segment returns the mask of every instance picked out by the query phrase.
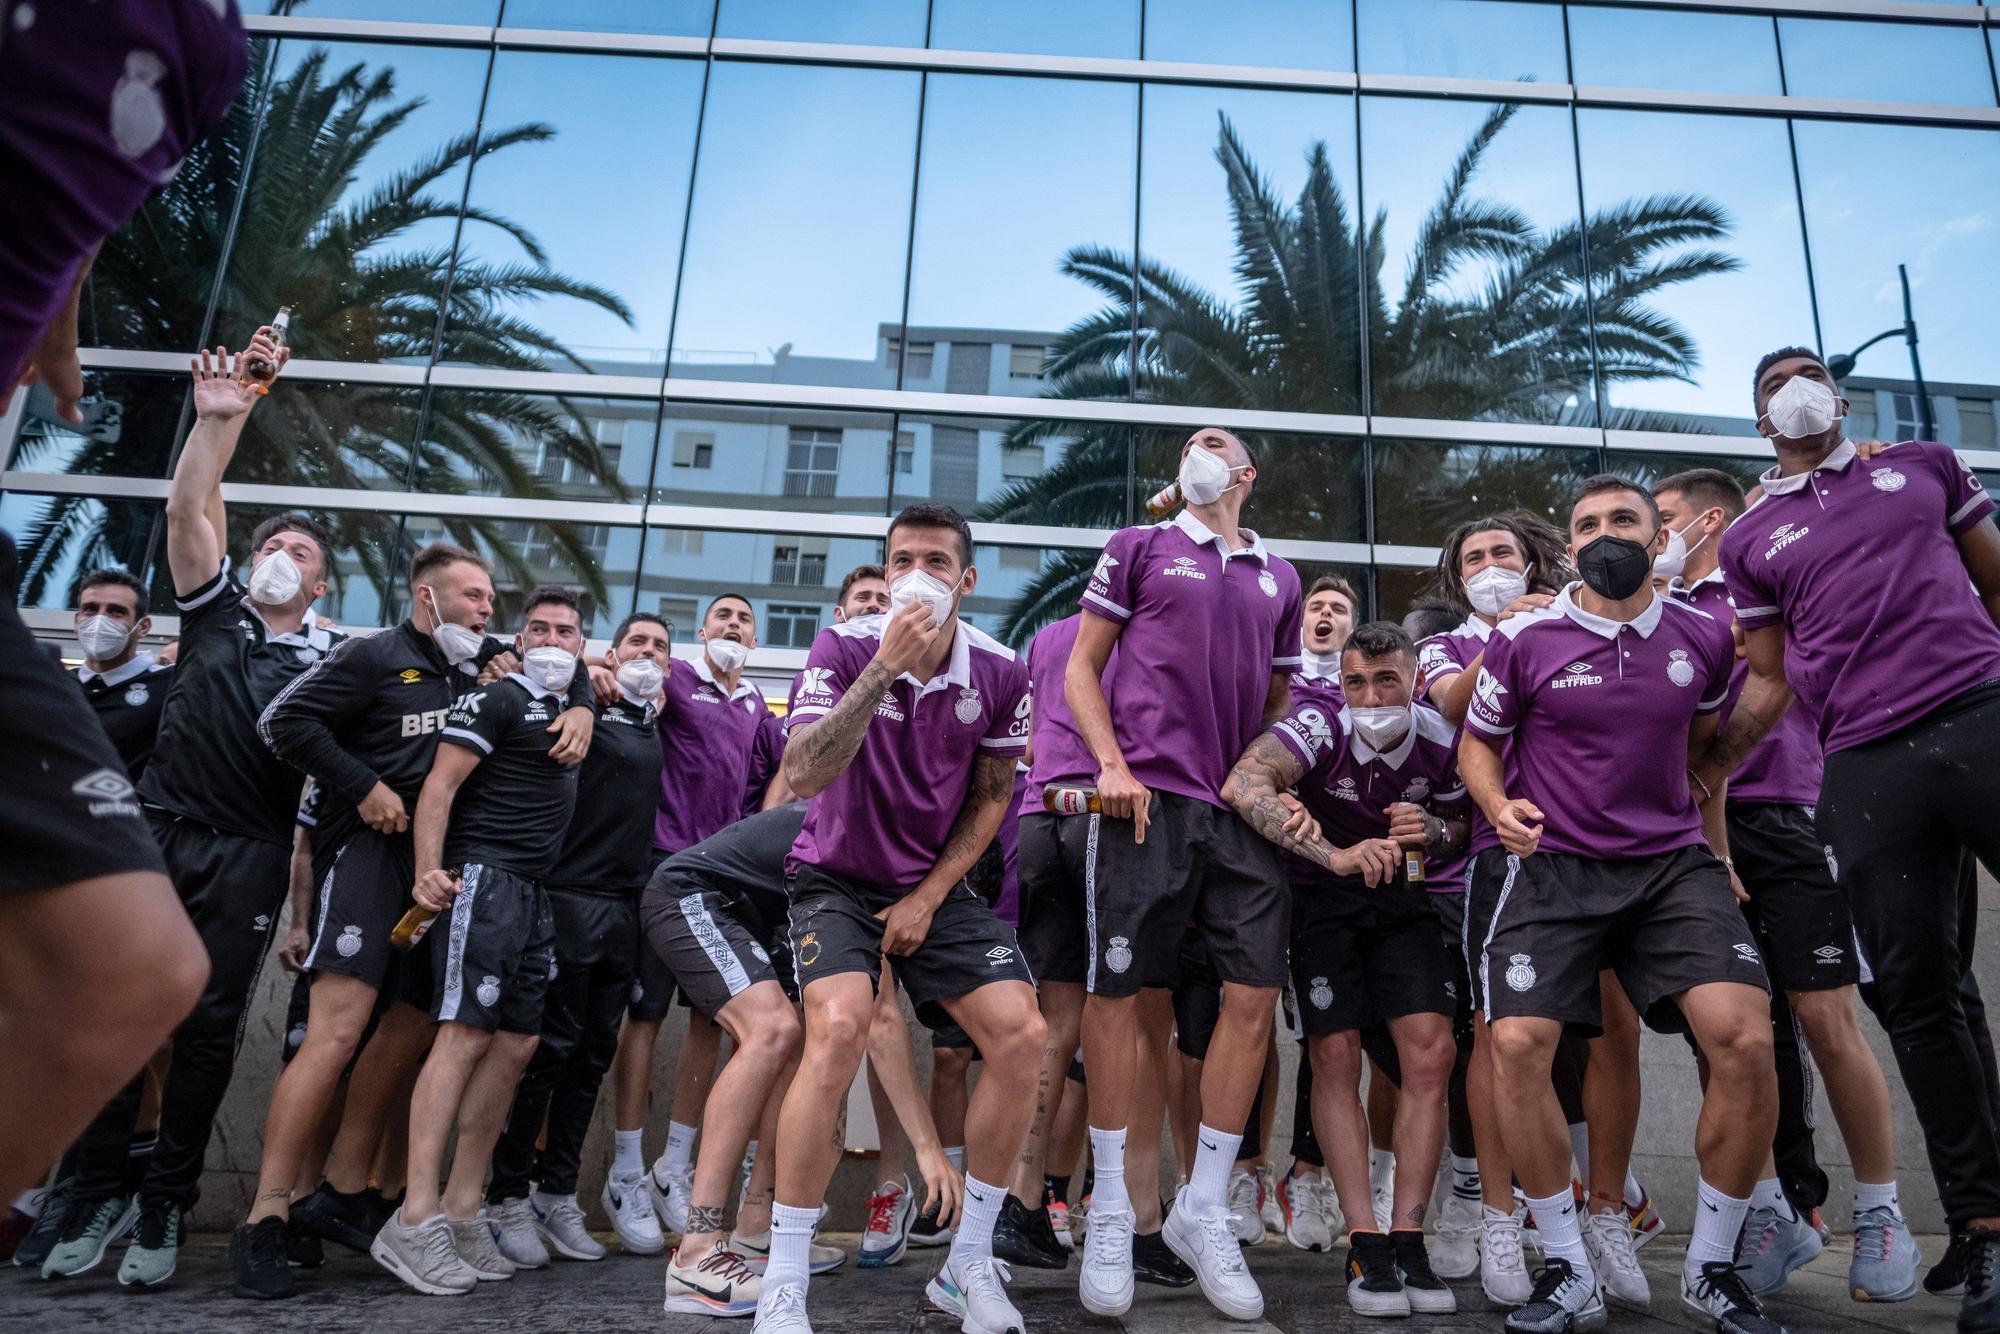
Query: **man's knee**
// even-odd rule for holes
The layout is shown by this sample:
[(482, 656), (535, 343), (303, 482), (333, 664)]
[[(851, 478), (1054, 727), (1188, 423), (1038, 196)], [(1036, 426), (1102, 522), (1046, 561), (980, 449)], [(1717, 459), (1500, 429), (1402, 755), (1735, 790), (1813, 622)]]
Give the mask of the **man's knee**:
[(1417, 1031), (1396, 1035), (1396, 1047), (1403, 1080), (1403, 1092), (1441, 1090), (1449, 1080), (1457, 1055), (1457, 1046), (1447, 1023), (1421, 1026)]
[(1358, 1089), (1361, 1070), (1362, 1052), (1359, 1030), (1345, 1030), (1308, 1038), (1308, 1051), (1314, 1081), (1327, 1081), (1329, 1089), (1337, 1087), (1349, 1093)]
[(806, 1000), (807, 1055), (822, 1049), (858, 1057), (867, 1042), (874, 1015), (873, 998), (859, 989), (840, 989), (829, 994), (816, 986)]
[[(1033, 1078), (1032, 1072), (1038, 1071), (1047, 1040), (1047, 1024), (1030, 1001), (1003, 1017), (1000, 1037), (981, 1044), (980, 1051), (990, 1070), (1004, 1068), (1024, 1078)], [(965, 1049), (953, 1054), (959, 1061), (961, 1074), (969, 1066), (972, 1053)]]
[(1707, 1061), (1712, 1080), (1723, 1080), (1738, 1088), (1756, 1088), (1767, 1085), (1775, 1095), (1775, 1065), (1773, 1035), (1767, 1012), (1744, 1007), (1712, 1020), (1700, 1037), (1701, 1050)]
[(1843, 1046), (1861, 1039), (1854, 1007), (1854, 988), (1844, 987), (1825, 991), (1787, 993), (1787, 998), (1811, 1049), (1821, 1049)]
[(1497, 1073), (1512, 1078), (1545, 1073), (1550, 1068), (1560, 1035), (1560, 1025), (1554, 1022), (1523, 1019), (1500, 1019), (1489, 1026), (1488, 1034), (1493, 1063)]

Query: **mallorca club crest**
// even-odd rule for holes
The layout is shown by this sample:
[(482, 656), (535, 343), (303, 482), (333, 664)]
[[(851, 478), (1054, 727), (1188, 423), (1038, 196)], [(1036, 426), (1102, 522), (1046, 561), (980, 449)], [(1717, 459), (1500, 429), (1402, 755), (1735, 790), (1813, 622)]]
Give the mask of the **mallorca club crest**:
[(1322, 1011), (1329, 1009), (1333, 1001), (1333, 996), (1327, 977), (1321, 976), (1312, 978), (1308, 998), (1315, 1008)]
[(123, 699), (128, 706), (136, 707), (145, 704), (149, 698), (149, 689), (144, 683), (135, 683), (124, 692)]
[(482, 1006), (490, 1008), (497, 1004), (500, 998), (501, 990), (499, 977), (492, 975), (485, 975), (476, 989), (476, 996)]
[(1258, 585), (1265, 595), (1270, 598), (1276, 598), (1278, 594), (1278, 582), (1270, 570), (1266, 569), (1260, 572), (1258, 579)]
[(361, 928), (357, 925), (345, 926), (335, 941), (336, 952), (343, 958), (350, 958), (359, 953), (363, 946)]
[(1105, 964), (1113, 973), (1122, 974), (1128, 971), (1133, 962), (1133, 954), (1129, 947), (1129, 939), (1122, 936), (1113, 936), (1105, 953)]
[(1505, 979), (1509, 987), (1517, 992), (1525, 992), (1534, 986), (1538, 977), (1528, 954), (1513, 954), (1510, 960), (1510, 965), (1505, 974)]
[(1695, 680), (1695, 671), (1686, 650), (1676, 649), (1671, 651), (1667, 673), (1671, 682), (1678, 687), (1686, 687)]
[(971, 725), (977, 721), (981, 713), (981, 704), (979, 692), (976, 688), (968, 685), (962, 688), (959, 696), (954, 705), (954, 715), (962, 724)]
[(1886, 493), (1893, 493), (1903, 488), (1907, 482), (1906, 476), (1892, 467), (1880, 467), (1871, 472), (1871, 480), (1876, 489)]

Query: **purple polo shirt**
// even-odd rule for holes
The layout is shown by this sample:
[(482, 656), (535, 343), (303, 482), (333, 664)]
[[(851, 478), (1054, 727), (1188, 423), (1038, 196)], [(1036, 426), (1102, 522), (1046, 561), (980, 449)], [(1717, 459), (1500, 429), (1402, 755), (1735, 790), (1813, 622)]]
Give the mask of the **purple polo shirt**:
[[(805, 864), (884, 888), (911, 889), (934, 868), (969, 789), (976, 754), (983, 752), (1018, 757), (1027, 746), (1030, 708), (1026, 668), (1007, 647), (960, 620), (944, 672), (924, 683), (906, 673), (892, 682), (874, 710), (856, 755), (842, 774), (810, 800), (803, 827), (787, 860), (788, 875)], [(885, 617), (876, 615), (836, 624), (818, 635), (794, 687), (789, 718), (795, 723), (809, 722), (827, 715), (874, 658)]]
[[(1065, 696), (1064, 677), (1081, 622), (1080, 612), (1040, 629), (1030, 642), (1025, 659), (1031, 697), (1032, 756), (1019, 810), (1023, 814), (1043, 811), (1043, 789), (1047, 786), (1092, 786), (1096, 781), (1099, 766), (1080, 733)], [(1104, 689), (1109, 699), (1119, 652), (1115, 647), (1104, 674)]]
[(1718, 556), (1745, 630), (1784, 625), (1786, 676), (1801, 703), (1819, 720), (1819, 739), (1826, 754), (1852, 748), (1901, 730), (1971, 687), (2000, 677), (2000, 632), (1976, 595), (1955, 540), (1997, 508), (1978, 480), (1948, 446), (1927, 442), (1897, 443), (1871, 461), (1857, 463), (1854, 445), (1844, 440), (1817, 469), (1788, 477), (1763, 475), (1764, 497), (1724, 533)]
[(676, 658), (663, 685), (663, 700), (658, 725), (663, 758), (660, 800), (655, 823), (653, 845), (672, 854), (710, 837), (741, 817), (763, 718), (770, 714), (759, 690), (741, 677), (735, 690), (726, 696), (705, 658), (690, 661)]
[(1727, 697), (1735, 647), (1729, 626), (1677, 599), (1656, 596), (1638, 618), (1624, 624), (1585, 612), (1574, 600), (1581, 584), (1572, 582), (1549, 608), (1502, 621), (1488, 642), (1465, 725), (1483, 739), (1513, 738), (1505, 757), (1506, 795), (1531, 800), (1544, 814), (1541, 850), (1600, 860), (1653, 856), (1706, 842), (1686, 775), (1688, 734), (1696, 714), (1720, 710)]
[(1227, 809), (1219, 794), (1230, 768), (1260, 731), (1273, 673), (1287, 673), (1301, 663), (1302, 599), (1299, 578), (1289, 562), (1269, 554), (1253, 532), (1241, 530), (1250, 546), (1236, 551), (1184, 510), (1169, 522), (1119, 531), (1108, 541), (1080, 601), (1085, 612), (1120, 623), (1120, 675), (1127, 685), (1110, 704), (1116, 739), (1132, 776), (1149, 788), (1180, 794)]
[[(1494, 628), (1474, 615), (1470, 615), (1457, 628), (1425, 639), (1418, 646), (1418, 664), (1426, 682), (1426, 701), (1435, 704), (1440, 680), (1464, 672), (1483, 653)], [(1471, 859), (1486, 848), (1499, 846), (1499, 840), (1475, 804), (1470, 810), (1468, 843), (1461, 857), (1432, 859), (1427, 865), (1427, 887), (1433, 892), (1465, 892)]]
[[(1388, 805), (1405, 801), (1429, 807), (1449, 807), (1464, 801), (1464, 788), (1458, 774), (1455, 747), (1457, 731), (1440, 713), (1425, 705), (1412, 705), (1410, 730), (1391, 750), (1376, 752), (1354, 732), (1350, 712), (1343, 706), (1331, 711), (1316, 699), (1297, 704), (1269, 730), (1306, 768), (1296, 793), (1320, 823), (1325, 840), (1339, 848), (1388, 835)], [(1330, 881), (1338, 879), (1312, 863), (1292, 857), (1293, 881)]]
[[(1810, 710), (1795, 698), (1778, 722), (1729, 779), (1728, 797), (1740, 801), (1810, 806), (1818, 803), (1824, 768), (1815, 725)], [(1692, 585), (1674, 589), (1674, 593), (1726, 625), (1734, 618), (1734, 607), (1719, 569)], [(1733, 667), (1729, 694), (1721, 712), (1721, 724), (1726, 725), (1748, 676), (1747, 663), (1738, 658)]]

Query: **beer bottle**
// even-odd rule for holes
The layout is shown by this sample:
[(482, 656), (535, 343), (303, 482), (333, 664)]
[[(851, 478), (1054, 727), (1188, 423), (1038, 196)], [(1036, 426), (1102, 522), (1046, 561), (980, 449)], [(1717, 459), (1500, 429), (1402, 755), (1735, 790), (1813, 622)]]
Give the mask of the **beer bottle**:
[(438, 913), (417, 903), (407, 911), (392, 930), (390, 941), (394, 948), (405, 951), (410, 950), (421, 940)]
[(1043, 791), (1043, 804), (1047, 812), (1058, 815), (1101, 814), (1102, 808), (1096, 788), (1080, 786), (1046, 786)]
[(1425, 881), (1425, 857), (1422, 847), (1407, 847), (1403, 848), (1403, 862), (1404, 878), (1407, 884), (1413, 886), (1422, 885)]
[[(278, 373), (276, 362), (257, 357), (249, 359), (244, 372), (248, 382), (256, 386), (260, 394), (268, 394), (270, 385)], [(287, 347), (290, 306), (283, 306), (273, 320), (270, 327), (270, 340), (278, 350)]]
[(1145, 512), (1150, 519), (1157, 520), (1162, 519), (1180, 503), (1182, 498), (1178, 481), (1170, 483), (1152, 496), (1145, 503)]

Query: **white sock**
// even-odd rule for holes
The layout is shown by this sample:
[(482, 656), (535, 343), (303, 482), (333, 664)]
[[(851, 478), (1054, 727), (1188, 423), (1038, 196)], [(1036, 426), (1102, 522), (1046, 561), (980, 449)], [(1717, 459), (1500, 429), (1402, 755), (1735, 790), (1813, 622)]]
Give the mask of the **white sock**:
[(810, 1245), (818, 1219), (818, 1208), (798, 1208), (774, 1203), (772, 1210), (771, 1244), (764, 1282), (773, 1287), (783, 1283), (795, 1283), (804, 1288), (809, 1276)]
[(1393, 1152), (1371, 1146), (1369, 1156), (1369, 1173), (1371, 1190), (1378, 1193), (1393, 1192), (1396, 1159)]
[(1589, 1182), (1589, 1130), (1586, 1123), (1575, 1123), (1568, 1126), (1575, 1162), (1577, 1179)]
[(614, 1175), (630, 1177), (643, 1173), (646, 1169), (643, 1154), (642, 1139), (644, 1131), (638, 1130), (614, 1130), (614, 1161), (612, 1171)]
[(1637, 1180), (1635, 1175), (1628, 1169), (1624, 1185), (1624, 1201), (1628, 1208), (1637, 1209), (1646, 1202), (1646, 1192)]
[(965, 1155), (966, 1151), (963, 1145), (943, 1148), (944, 1154), (954, 1170), (962, 1174), (965, 1169)]
[(1594, 1271), (1582, 1237), (1580, 1220), (1574, 1195), (1567, 1186), (1557, 1194), (1544, 1198), (1527, 1197), (1526, 1204), (1534, 1218), (1540, 1237), (1541, 1246), (1546, 1257), (1568, 1261), (1574, 1274), (1594, 1282)]
[(1218, 1131), (1203, 1123), (1198, 1128), (1198, 1148), (1185, 1197), (1190, 1210), (1226, 1209), (1229, 1182), (1243, 1136)]
[(1452, 1153), (1449, 1157), (1449, 1168), (1452, 1179), (1452, 1192), (1458, 1197), (1465, 1200), (1478, 1200), (1481, 1196), (1481, 1179), (1476, 1158), (1466, 1158)]
[(1795, 1217), (1795, 1211), (1785, 1196), (1778, 1178), (1773, 1177), (1760, 1180), (1753, 1189), (1749, 1204), (1754, 1208), (1768, 1208), (1787, 1218)]
[(1007, 1197), (1007, 1188), (982, 1182), (968, 1175), (964, 1179), (964, 1204), (950, 1247), (949, 1258), (954, 1262), (990, 1257), (992, 1253), (992, 1233), (1003, 1203)]
[(1893, 1179), (1886, 1183), (1877, 1184), (1856, 1182), (1854, 1200), (1854, 1212), (1858, 1214), (1867, 1209), (1887, 1207), (1900, 1216), (1900, 1208), (1897, 1183)]
[(557, 1206), (566, 1202), (573, 1204), (577, 1201), (575, 1194), (562, 1195), (552, 1194), (536, 1189), (532, 1192), (532, 1203), (538, 1212), (545, 1214)]
[(1689, 1242), (1684, 1267), (1684, 1279), (1691, 1284), (1699, 1278), (1704, 1263), (1733, 1261), (1739, 1236), (1750, 1205), (1750, 1200), (1729, 1197), (1702, 1179), (1699, 1184), (1700, 1207), (1696, 1211), (1695, 1227)]
[(698, 1127), (671, 1121), (668, 1131), (665, 1150), (662, 1156), (666, 1173), (671, 1175), (686, 1174), (690, 1166), (694, 1146), (698, 1133)]
[(1131, 1204), (1125, 1180), (1125, 1156), (1126, 1129), (1104, 1130), (1091, 1126), (1089, 1130), (1092, 1166), (1091, 1197), (1093, 1210), (1131, 1210)]

